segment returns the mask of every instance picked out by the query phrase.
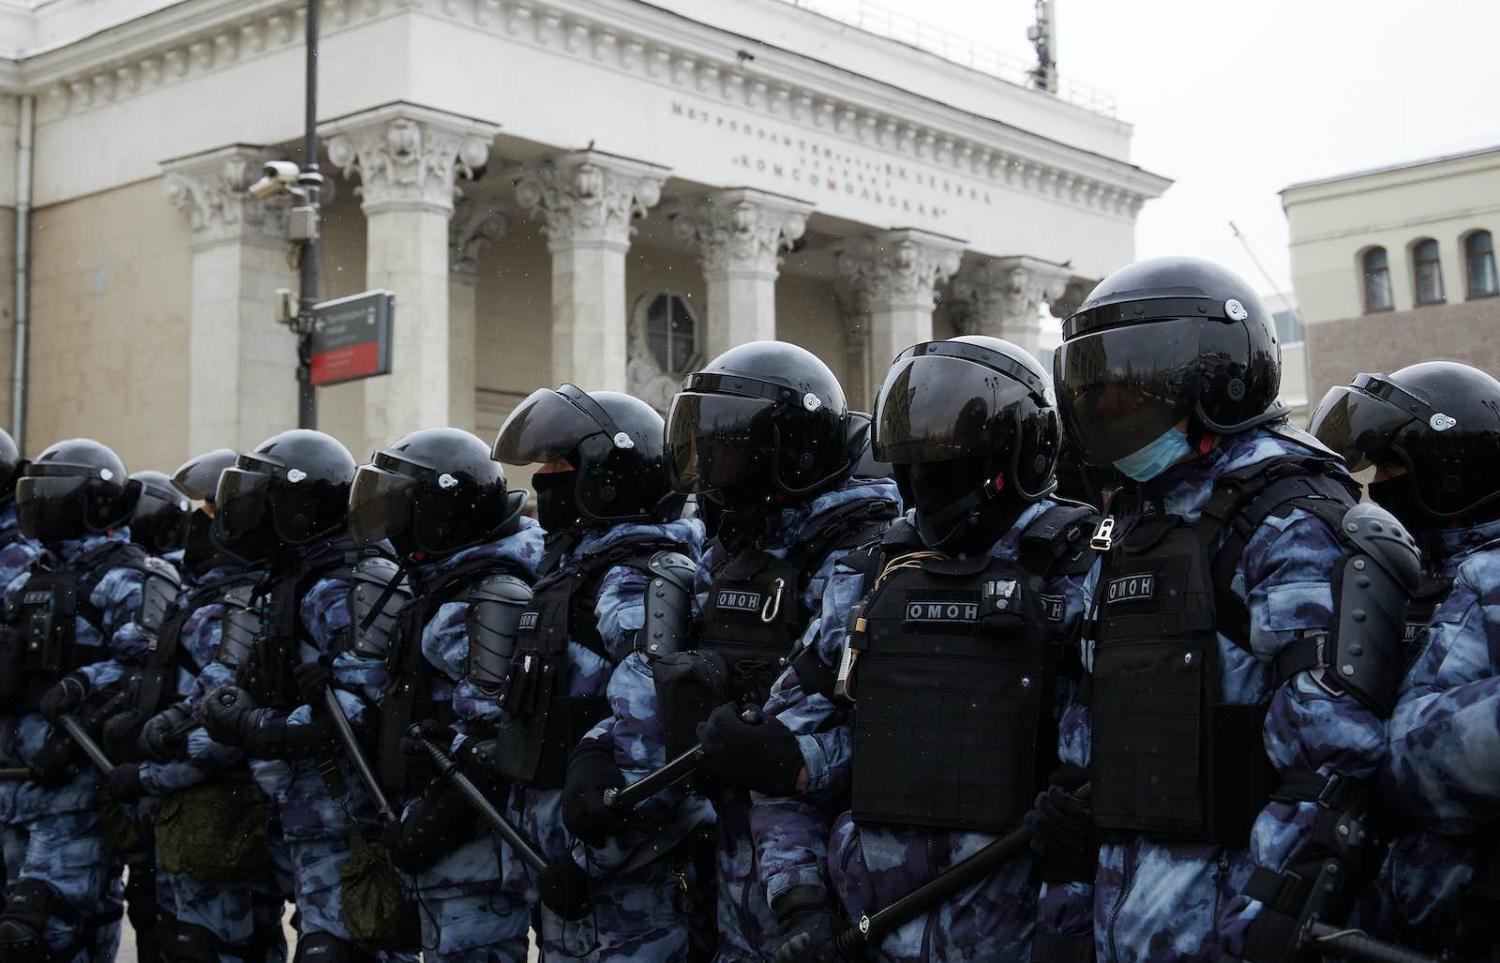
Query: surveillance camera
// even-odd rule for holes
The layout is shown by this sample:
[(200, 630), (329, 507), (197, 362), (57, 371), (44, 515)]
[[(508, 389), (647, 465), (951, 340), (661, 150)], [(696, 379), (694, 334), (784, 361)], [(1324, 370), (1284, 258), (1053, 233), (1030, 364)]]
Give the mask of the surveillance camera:
[(286, 161), (272, 161), (264, 164), (261, 178), (249, 186), (248, 191), (257, 198), (265, 198), (289, 190), (297, 184), (300, 171), (297, 164)]

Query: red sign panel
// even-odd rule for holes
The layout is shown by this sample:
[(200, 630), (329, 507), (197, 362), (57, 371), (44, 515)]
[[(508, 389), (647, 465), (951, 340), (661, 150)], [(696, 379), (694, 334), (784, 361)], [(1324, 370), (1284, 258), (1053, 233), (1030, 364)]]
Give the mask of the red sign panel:
[(315, 305), (311, 357), (311, 383), (316, 386), (325, 386), (390, 373), (391, 328), (394, 312), (394, 296), (387, 291), (373, 291)]

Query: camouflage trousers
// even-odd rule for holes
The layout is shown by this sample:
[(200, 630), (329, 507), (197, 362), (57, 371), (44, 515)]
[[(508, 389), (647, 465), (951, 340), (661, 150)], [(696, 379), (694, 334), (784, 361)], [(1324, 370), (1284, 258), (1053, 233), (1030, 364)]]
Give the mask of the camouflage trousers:
[(0, 828), (0, 845), (3, 849), (9, 887), (13, 887), (18, 879), (36, 879), (46, 882), (58, 892), (77, 916), (67, 921), (53, 914), (46, 923), (45, 936), (55, 955), (76, 946), (76, 953), (61, 958), (70, 961), (112, 960), (119, 946), (123, 896), (122, 865), (106, 850), (100, 814), (92, 809), (46, 815)]
[(716, 959), (719, 963), (753, 963), (773, 956), (779, 942), (779, 929), (769, 907), (766, 885), (760, 877), (756, 852), (749, 826), (749, 800), (741, 794), (727, 794), (718, 808), (717, 911), (719, 947)]
[(452, 851), (409, 883), (417, 901), (422, 933), (423, 958), (430, 963), (521, 963), (527, 960), (531, 914), (528, 905), (513, 898), (499, 886), (501, 845), (495, 836), (482, 833)]
[(629, 874), (595, 883), (591, 891), (598, 946), (593, 958), (600, 963), (626, 963), (631, 960), (646, 963), (666, 963), (688, 959), (691, 932), (703, 929), (706, 921), (693, 918), (696, 910), (709, 911), (711, 907), (694, 906), (691, 901), (695, 895), (710, 891), (711, 881), (695, 879), (690, 859), (677, 860), (659, 860)]

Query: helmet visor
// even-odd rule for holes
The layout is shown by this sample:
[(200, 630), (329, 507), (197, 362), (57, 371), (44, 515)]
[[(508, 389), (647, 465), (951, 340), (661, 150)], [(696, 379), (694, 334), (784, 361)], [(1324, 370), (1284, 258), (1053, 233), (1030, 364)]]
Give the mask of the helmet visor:
[(243, 458), (238, 466), (223, 470), (216, 491), (215, 531), (221, 541), (236, 542), (246, 538), (262, 525), (269, 525), (268, 495), (273, 476), (265, 472), (244, 467), (245, 462)]
[(1009, 409), (1029, 399), (1028, 387), (994, 369), (959, 358), (933, 355), (921, 355), (899, 360), (887, 374), (876, 402), (873, 453), (878, 459), (896, 464), (939, 462), (998, 451), (1013, 443), (1014, 419), (1005, 415)]
[(77, 474), (60, 474), (42, 475), (32, 474), (38, 466), (32, 466), (17, 483), (15, 499), (19, 525), (25, 536), (48, 544), (80, 538), (88, 533), (87, 516), (87, 478)]
[(774, 446), (769, 416), (773, 402), (764, 399), (729, 395), (682, 392), (674, 397), (667, 419), (667, 456), (674, 489), (684, 493), (706, 493), (732, 486), (768, 469), (767, 455)]
[(230, 449), (219, 449), (194, 458), (180, 467), (171, 480), (175, 488), (194, 501), (214, 500), (219, 478), (223, 470), (235, 464), (236, 456)]
[(1086, 462), (1104, 466), (1140, 450), (1186, 417), (1190, 413), (1199, 365), (1199, 319), (1185, 318), (1103, 329), (1064, 343), (1057, 351), (1054, 362), (1059, 403), (1067, 431), (1078, 443)]
[(493, 449), (494, 459), (508, 464), (521, 465), (546, 463), (566, 458), (585, 438), (604, 431), (600, 425), (555, 390), (549, 388), (535, 391), (511, 412), (502, 426)]
[(1310, 430), (1328, 447), (1342, 456), (1351, 472), (1359, 472), (1384, 459), (1405, 459), (1404, 453), (1395, 449), (1394, 443), (1404, 427), (1416, 420), (1412, 412), (1356, 387), (1342, 386), (1331, 389), (1320, 403), (1310, 422)]
[(385, 539), (393, 539), (407, 531), (412, 523), (413, 492), (416, 485), (416, 479), (370, 464), (358, 468), (350, 495), (348, 524), (350, 535), (359, 546), (371, 546)]

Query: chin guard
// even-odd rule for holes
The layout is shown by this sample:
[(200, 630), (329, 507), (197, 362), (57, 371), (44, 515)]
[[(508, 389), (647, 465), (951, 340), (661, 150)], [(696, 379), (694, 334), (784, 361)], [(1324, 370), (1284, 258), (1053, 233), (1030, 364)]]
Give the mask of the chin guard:
[(412, 598), (411, 586), (399, 564), (385, 556), (371, 556), (360, 560), (353, 567), (350, 601), (351, 615), (349, 650), (368, 659), (383, 660), (388, 656), (399, 612)]
[(637, 649), (647, 660), (654, 660), (660, 656), (685, 650), (688, 644), (692, 615), (693, 584), (696, 566), (686, 555), (672, 551), (659, 551), (647, 562), (650, 575), (644, 606), (644, 624), (637, 638)]

